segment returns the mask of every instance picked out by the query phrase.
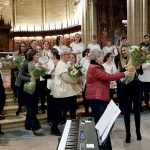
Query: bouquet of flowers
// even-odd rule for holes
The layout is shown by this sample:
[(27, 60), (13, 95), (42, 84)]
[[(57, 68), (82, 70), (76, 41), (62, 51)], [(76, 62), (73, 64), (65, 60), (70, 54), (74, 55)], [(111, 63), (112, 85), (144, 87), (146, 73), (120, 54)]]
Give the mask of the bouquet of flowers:
[[(29, 74), (36, 79), (40, 79), (38, 78), (42, 77), (47, 74), (47, 70), (48, 72), (47, 68), (43, 67), (44, 66), (40, 66), (36, 65), (38, 66), (32, 66), (32, 65), (28, 68), (30, 68), (29, 71), (30, 73)], [(32, 95), (35, 91), (36, 86), (36, 82), (28, 82), (24, 84), (24, 91), (29, 94)]]
[(8, 56), (4, 57), (1, 57), (0, 60), (3, 66), (3, 68), (8, 69), (12, 67), (13, 57), (13, 56), (6, 55)]
[(83, 75), (82, 72), (82, 66), (79, 64), (74, 64), (74, 65), (69, 67), (68, 70), (69, 75), (73, 78), (77, 78)]
[(45, 76), (48, 70), (47, 68), (39, 65), (40, 66), (36, 65), (38, 66), (33, 67), (30, 73), (30, 75), (33, 75), (36, 79), (40, 79), (39, 78), (44, 76), (44, 74)]
[(17, 56), (15, 57), (7, 55), (6, 57), (2, 57), (0, 60), (2, 63), (4, 68), (8, 69), (15, 68), (20, 69), (22, 66), (24, 62), (25, 58), (21, 56)]
[(31, 95), (35, 92), (36, 84), (35, 82), (28, 82), (24, 84), (24, 91), (29, 94)]
[(16, 58), (15, 56), (12, 62), (12, 65), (16, 67), (18, 69), (19, 69), (23, 66), (25, 59), (25, 57), (23, 56), (17, 56)]
[(148, 61), (150, 61), (150, 53), (149, 55), (147, 49), (143, 48), (140, 49), (140, 48), (136, 46), (132, 46), (131, 49), (129, 58), (129, 62), (128, 63), (125, 67), (127, 70), (132, 69), (133, 71), (133, 75), (129, 77), (126, 77), (122, 82), (126, 84), (131, 83), (129, 82), (133, 81), (134, 77), (136, 73), (136, 70), (134, 66), (138, 65), (142, 65), (144, 63)]

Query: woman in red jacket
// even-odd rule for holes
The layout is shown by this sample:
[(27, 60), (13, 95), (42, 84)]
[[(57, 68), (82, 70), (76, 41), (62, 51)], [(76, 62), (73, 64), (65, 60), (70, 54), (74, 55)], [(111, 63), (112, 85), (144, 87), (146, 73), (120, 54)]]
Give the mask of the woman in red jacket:
[[(110, 81), (114, 81), (124, 77), (132, 75), (132, 70), (123, 72), (122, 73), (110, 74), (106, 72), (105, 71), (102, 65), (103, 64), (103, 60), (104, 58), (102, 52), (97, 50), (93, 50), (90, 54), (90, 60), (91, 60), (89, 68), (87, 72), (86, 83), (86, 97), (90, 104), (93, 116), (95, 120), (95, 123), (97, 123), (100, 118), (105, 110), (110, 100), (110, 95), (109, 91)], [(108, 137), (103, 147), (104, 149), (105, 150), (111, 150), (112, 148), (111, 144), (110, 137)]]

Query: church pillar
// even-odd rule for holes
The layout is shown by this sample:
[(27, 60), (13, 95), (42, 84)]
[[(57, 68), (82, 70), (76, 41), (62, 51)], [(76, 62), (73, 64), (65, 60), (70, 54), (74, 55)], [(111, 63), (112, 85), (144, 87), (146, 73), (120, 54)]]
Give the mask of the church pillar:
[(12, 19), (11, 24), (14, 29), (16, 25), (16, 0), (12, 0)]
[(132, 45), (137, 45), (142, 41), (144, 34), (146, 34), (148, 30), (148, 10), (147, 3), (148, 5), (148, 0), (134, 0), (130, 1), (132, 0), (127, 0), (127, 19), (128, 21), (127, 26), (127, 30), (128, 42)]
[(148, 11), (149, 13), (148, 6), (148, 0), (143, 0), (144, 4), (143, 2), (143, 33), (144, 35), (148, 33)]
[(87, 45), (90, 41), (92, 35), (95, 34), (96, 34), (96, 12), (95, 12), (96, 10), (95, 5), (94, 5), (92, 0), (83, 0), (82, 3), (83, 8), (82, 11), (82, 30), (81, 28), (83, 42), (85, 45), (86, 47)]
[(46, 19), (46, 0), (42, 0), (41, 3), (42, 17), (42, 21), (43, 29), (45, 27)]

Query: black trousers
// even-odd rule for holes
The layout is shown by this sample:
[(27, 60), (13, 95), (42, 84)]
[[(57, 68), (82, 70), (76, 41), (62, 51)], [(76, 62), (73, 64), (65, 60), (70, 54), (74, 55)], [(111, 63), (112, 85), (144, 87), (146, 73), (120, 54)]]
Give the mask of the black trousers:
[(27, 113), (26, 115), (25, 126), (32, 129), (34, 131), (35, 131), (41, 128), (40, 122), (39, 121), (36, 116), (37, 110), (36, 111), (37, 99), (38, 101), (37, 96), (36, 94), (31, 95), (27, 93), (24, 94), (26, 99), (25, 102), (26, 100), (26, 107)]
[(47, 93), (46, 85), (47, 83), (45, 79), (44, 81), (40, 81), (39, 84), (40, 88), (39, 93), (40, 91), (39, 95), (39, 99), (41, 104), (40, 108), (41, 110), (45, 110), (45, 104), (46, 98), (45, 97), (47, 96), (46, 91)]
[(121, 83), (120, 84), (120, 97), (121, 95), (120, 100), (121, 102), (120, 103), (122, 106), (121, 107), (124, 117), (125, 127), (127, 136), (128, 135), (130, 135), (130, 115), (132, 108), (132, 103), (133, 105), (133, 110), (135, 122), (136, 132), (140, 132), (140, 113), (141, 97), (141, 89), (139, 80), (135, 80), (130, 83), (126, 85), (127, 84)]
[(57, 114), (57, 101), (52, 97), (54, 96), (50, 95), (51, 92), (52, 91), (47, 89), (47, 121), (48, 123), (53, 122), (55, 121), (55, 117), (57, 117), (56, 112)]
[(18, 75), (19, 70), (17, 69), (11, 69), (11, 87), (13, 91), (13, 94), (14, 98), (17, 98), (17, 86), (15, 84), (16, 78)]
[[(105, 110), (108, 104), (109, 103), (104, 101), (98, 100), (88, 100), (89, 102), (89, 104), (91, 108), (93, 117), (94, 117), (95, 121), (95, 123), (97, 123), (101, 117)], [(109, 135), (104, 143), (100, 148), (103, 150), (112, 150), (112, 147), (111, 142), (110, 135)]]

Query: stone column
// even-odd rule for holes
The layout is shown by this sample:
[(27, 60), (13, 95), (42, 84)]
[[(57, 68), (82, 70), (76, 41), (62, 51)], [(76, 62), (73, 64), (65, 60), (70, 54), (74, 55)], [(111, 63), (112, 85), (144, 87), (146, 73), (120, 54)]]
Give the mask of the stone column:
[(96, 9), (93, 4), (93, 1), (91, 0), (83, 0), (82, 3), (83, 8), (82, 11), (82, 28), (81, 30), (82, 34), (83, 42), (85, 45), (86, 47), (87, 45), (90, 41), (92, 34), (96, 34)]
[(91, 10), (91, 35), (97, 35), (97, 21), (96, 8), (95, 3), (92, 3)]
[(143, 0), (143, 35), (147, 34), (148, 32), (148, 10), (149, 12), (148, 7), (148, 0)]
[(11, 24), (14, 29), (16, 25), (16, 0), (12, 0), (12, 19)]
[(148, 5), (148, 0), (127, 0), (127, 30), (128, 42), (132, 45), (137, 45), (142, 41), (144, 34), (146, 34), (148, 30), (148, 10), (147, 3)]
[(41, 3), (42, 17), (42, 21), (43, 29), (45, 27), (46, 15), (46, 0), (42, 0)]

